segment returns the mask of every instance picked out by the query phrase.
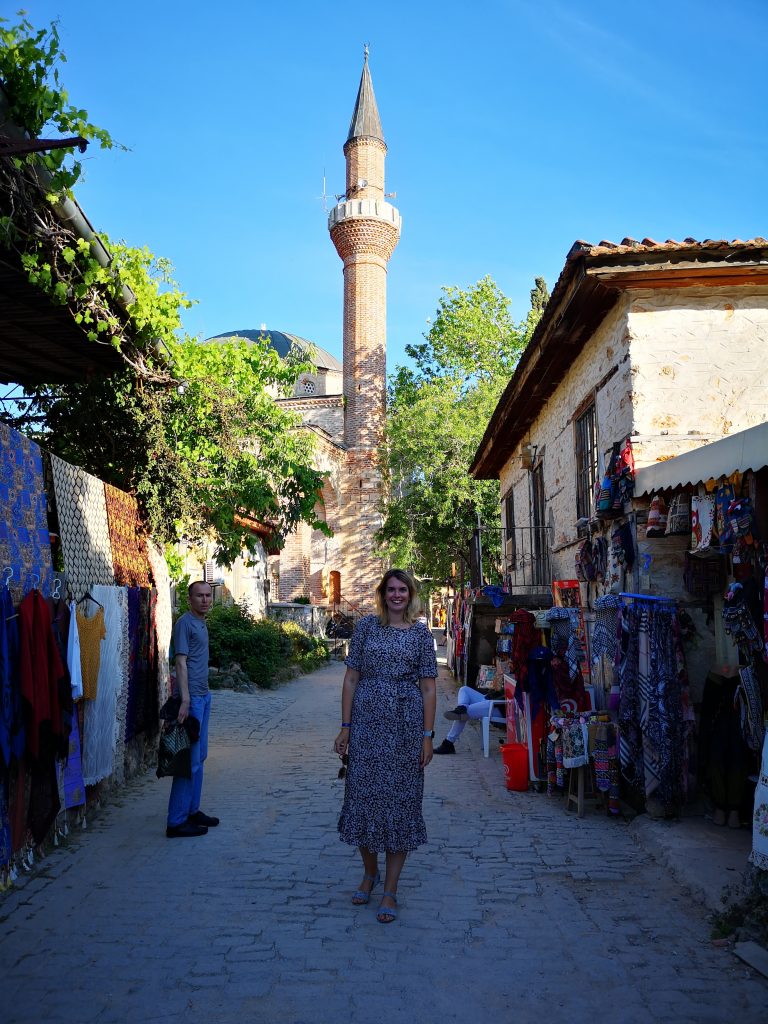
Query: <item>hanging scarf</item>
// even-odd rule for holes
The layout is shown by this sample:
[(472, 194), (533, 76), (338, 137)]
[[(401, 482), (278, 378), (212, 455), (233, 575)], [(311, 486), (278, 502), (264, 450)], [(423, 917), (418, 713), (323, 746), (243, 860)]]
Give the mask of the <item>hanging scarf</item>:
[(735, 704), (739, 708), (742, 734), (747, 745), (751, 750), (756, 752), (762, 749), (764, 737), (763, 710), (759, 684), (750, 665), (739, 669), (740, 683), (736, 690), (735, 697)]
[(115, 581), (119, 585), (148, 587), (150, 583), (146, 541), (135, 496), (127, 493), (105, 483), (104, 488)]
[(620, 610), (623, 605), (622, 599), (615, 594), (608, 594), (599, 598), (594, 602), (595, 618), (591, 641), (591, 652), (593, 660), (598, 661), (604, 654), (613, 662), (616, 657), (618, 646), (618, 619)]
[(95, 584), (107, 585), (114, 584), (114, 575), (103, 481), (51, 454), (51, 464), (64, 560), (69, 585), (74, 597), (79, 598)]
[(10, 591), (4, 585), (0, 590), (0, 756), (8, 768), (12, 757), (21, 758), (25, 748), (25, 733), (19, 672), (19, 650), (18, 617), (15, 611)]
[(49, 745), (52, 755), (66, 756), (68, 733), (64, 726), (60, 701), (60, 687), (63, 680), (68, 679), (55, 642), (48, 606), (38, 590), (31, 590), (19, 605), (19, 639), (20, 643), (19, 664), (22, 697), (24, 702), (27, 727), (27, 748), (35, 759), (46, 753)]
[(0, 421), (0, 570), (10, 567), (14, 570), (9, 582), (14, 601), (20, 601), (24, 593), (36, 586), (45, 593), (49, 593), (52, 574), (51, 550), (43, 476), (42, 456), (39, 446)]
[(669, 811), (678, 807), (684, 798), (687, 769), (687, 727), (685, 721), (684, 677), (680, 670), (680, 653), (675, 635), (676, 617), (674, 610), (642, 602), (623, 609), (621, 615), (621, 654), (619, 673), (621, 691), (619, 711), (620, 737), (620, 759), (623, 774), (631, 786), (646, 797), (656, 796)]

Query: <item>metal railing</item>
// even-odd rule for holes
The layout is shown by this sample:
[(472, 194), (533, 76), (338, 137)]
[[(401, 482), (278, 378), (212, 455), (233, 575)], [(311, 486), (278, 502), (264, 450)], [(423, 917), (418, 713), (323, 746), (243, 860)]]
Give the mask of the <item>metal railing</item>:
[(552, 537), (552, 527), (528, 525), (510, 528), (480, 527), (479, 533), (482, 544), (482, 559), (485, 578), (496, 575), (513, 591), (542, 591), (550, 589), (552, 581), (551, 559)]

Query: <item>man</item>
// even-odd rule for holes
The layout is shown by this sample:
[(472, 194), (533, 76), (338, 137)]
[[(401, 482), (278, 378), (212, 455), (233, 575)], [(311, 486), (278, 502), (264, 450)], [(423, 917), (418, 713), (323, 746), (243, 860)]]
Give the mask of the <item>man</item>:
[(208, 828), (219, 825), (219, 819), (205, 814), (200, 810), (200, 805), (205, 761), (207, 756), (208, 732), (211, 702), (208, 680), (209, 642), (206, 618), (212, 606), (212, 589), (206, 581), (195, 581), (188, 586), (189, 610), (180, 617), (174, 628), (173, 639), (175, 655), (176, 685), (181, 701), (177, 722), (183, 723), (190, 715), (199, 721), (199, 740), (191, 744), (192, 779), (174, 778), (169, 799), (166, 834), (168, 838), (183, 837), (195, 837), (207, 834)]
[(458, 692), (459, 705), (451, 711), (444, 712), (444, 717), (454, 722), (446, 737), (434, 751), (435, 755), (455, 754), (455, 744), (469, 719), (477, 720), (490, 715), (492, 725), (504, 728), (506, 721), (504, 708), (493, 704), (492, 700), (504, 700), (504, 692), (486, 688), (482, 692), (463, 685)]

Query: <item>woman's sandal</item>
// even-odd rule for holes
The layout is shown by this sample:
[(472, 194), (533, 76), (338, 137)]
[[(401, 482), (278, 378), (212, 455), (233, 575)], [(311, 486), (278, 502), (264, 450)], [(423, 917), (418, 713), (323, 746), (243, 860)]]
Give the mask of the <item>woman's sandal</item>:
[(373, 889), (380, 881), (380, 874), (372, 875), (365, 872), (363, 880), (371, 880), (372, 884), (369, 890), (358, 890), (353, 895), (351, 901), (355, 905), (360, 906), (368, 904), (370, 900), (370, 896)]
[[(379, 922), (384, 924), (393, 922), (397, 917), (397, 911), (395, 908), (384, 906), (382, 902), (379, 908), (376, 917)], [(384, 892), (382, 898), (388, 897), (397, 903), (396, 894)]]

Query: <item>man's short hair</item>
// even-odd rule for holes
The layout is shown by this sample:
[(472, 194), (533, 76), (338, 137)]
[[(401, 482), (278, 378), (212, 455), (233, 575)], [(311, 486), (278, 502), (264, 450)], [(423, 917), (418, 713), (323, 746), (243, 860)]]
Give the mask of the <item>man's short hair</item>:
[(206, 580), (197, 580), (190, 583), (187, 590), (188, 596), (191, 596), (192, 591), (194, 587), (198, 585), (202, 585), (211, 586)]

